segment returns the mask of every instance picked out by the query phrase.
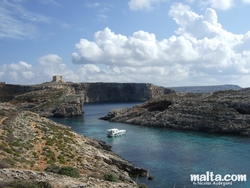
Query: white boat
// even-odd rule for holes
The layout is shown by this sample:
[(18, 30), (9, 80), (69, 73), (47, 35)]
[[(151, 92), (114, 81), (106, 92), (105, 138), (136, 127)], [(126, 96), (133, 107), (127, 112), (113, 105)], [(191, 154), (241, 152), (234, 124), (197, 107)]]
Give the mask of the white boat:
[(125, 134), (126, 130), (120, 130), (116, 128), (112, 128), (114, 129), (108, 129), (107, 132), (108, 132), (107, 135), (108, 137), (112, 137), (119, 136)]

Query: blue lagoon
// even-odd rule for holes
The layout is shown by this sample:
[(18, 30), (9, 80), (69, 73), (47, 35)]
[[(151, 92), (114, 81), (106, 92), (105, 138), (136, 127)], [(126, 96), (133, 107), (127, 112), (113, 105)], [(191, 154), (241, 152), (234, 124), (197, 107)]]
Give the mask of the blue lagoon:
[[(250, 188), (250, 181), (239, 182), (237, 181), (232, 182), (232, 185), (213, 184), (209, 185), (199, 185), (192, 182), (190, 178), (190, 174), (206, 174), (206, 172), (212, 172), (223, 176), (229, 174), (246, 174), (246, 178), (250, 177), (250, 138), (244, 137), (225, 135), (204, 133), (189, 131), (180, 131), (168, 129), (142, 126), (104, 121), (97, 118), (108, 114), (109, 110), (133, 106), (139, 103), (99, 103), (97, 104), (84, 104), (85, 115), (76, 117), (63, 119), (55, 118), (51, 118), (56, 122), (70, 126), (76, 132), (85, 136), (101, 140), (112, 146), (112, 150), (136, 166), (149, 170), (150, 175), (154, 177), (154, 180), (148, 180), (144, 177), (139, 178), (136, 182), (147, 184), (149, 188), (173, 188), (174, 186), (180, 188), (185, 188), (199, 187), (203, 188), (207, 187)], [(126, 129), (126, 134), (120, 137), (112, 138), (107, 138), (106, 130), (114, 127), (120, 129)]]

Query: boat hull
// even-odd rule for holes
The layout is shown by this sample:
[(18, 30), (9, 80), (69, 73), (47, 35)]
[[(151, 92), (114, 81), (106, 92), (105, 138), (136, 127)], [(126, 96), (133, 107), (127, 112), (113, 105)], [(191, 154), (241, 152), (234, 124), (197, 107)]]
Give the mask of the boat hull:
[(115, 137), (120, 136), (124, 134), (125, 134), (126, 130), (116, 130), (110, 129), (109, 131), (108, 129), (108, 133), (107, 136), (110, 137)]

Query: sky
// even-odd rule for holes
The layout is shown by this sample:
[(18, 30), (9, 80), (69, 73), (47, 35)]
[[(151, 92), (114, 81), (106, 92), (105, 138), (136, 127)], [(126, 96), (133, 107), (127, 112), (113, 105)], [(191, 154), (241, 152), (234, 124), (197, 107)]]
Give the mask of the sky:
[(151, 83), (165, 87), (182, 86), (196, 86), (234, 84), (243, 87), (250, 87), (250, 26), (249, 22), (250, 14), (250, 0), (134, 0), (0, 0), (0, 81), (10, 84), (20, 84), (24, 85), (37, 84), (51, 81), (53, 75), (62, 75), (65, 81), (74, 82), (86, 82)]

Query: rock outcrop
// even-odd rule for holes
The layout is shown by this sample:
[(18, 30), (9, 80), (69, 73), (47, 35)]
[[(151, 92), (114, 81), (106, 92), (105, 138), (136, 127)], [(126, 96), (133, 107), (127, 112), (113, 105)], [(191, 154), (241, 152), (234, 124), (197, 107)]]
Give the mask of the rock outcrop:
[(70, 88), (57, 88), (49, 87), (42, 89), (28, 92), (24, 94), (16, 96), (12, 101), (11, 99), (11, 103), (16, 105), (17, 106), (21, 109), (29, 110), (39, 114), (42, 116), (47, 117), (69, 117), (73, 116), (82, 115), (83, 113), (83, 96), (79, 95), (78, 95)]
[[(136, 187), (136, 183), (132, 181), (129, 175), (146, 175), (146, 171), (133, 165), (111, 151), (111, 147), (100, 141), (82, 136), (72, 131), (69, 127), (61, 125), (32, 112), (20, 110), (14, 106), (6, 103), (0, 103), (0, 182), (16, 179), (22, 179), (35, 181), (45, 180), (57, 187), (77, 187), (81, 186), (92, 187)], [(57, 175), (50, 172), (44, 172), (45, 168), (52, 165), (55, 166), (70, 166), (78, 169), (82, 178), (73, 178)], [(119, 179), (119, 183), (105, 182), (103, 176), (108, 173), (115, 173)]]
[(108, 115), (101, 118), (105, 120), (142, 125), (172, 128), (186, 130), (193, 130), (210, 132), (246, 135), (250, 135), (250, 88), (245, 89), (225, 91), (210, 93), (176, 93), (163, 96), (146, 102), (129, 109), (121, 109), (110, 111)]

